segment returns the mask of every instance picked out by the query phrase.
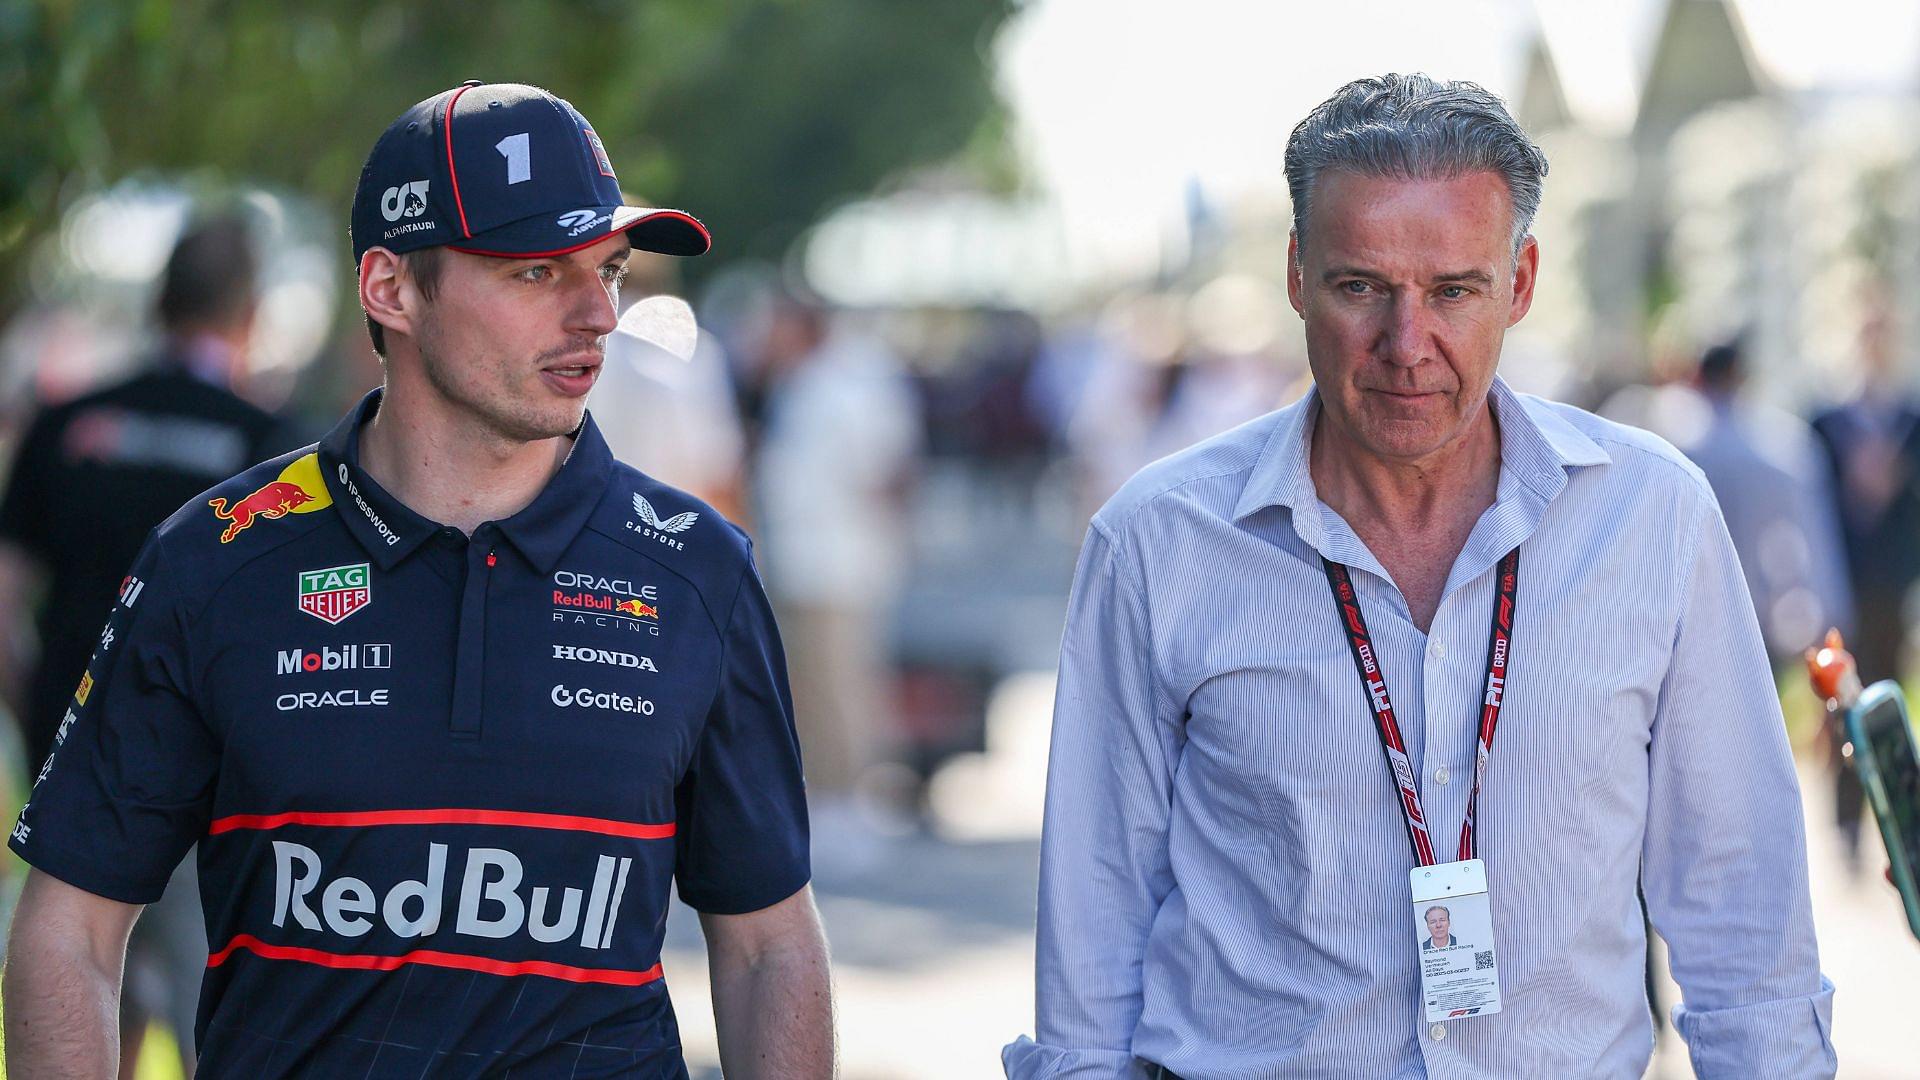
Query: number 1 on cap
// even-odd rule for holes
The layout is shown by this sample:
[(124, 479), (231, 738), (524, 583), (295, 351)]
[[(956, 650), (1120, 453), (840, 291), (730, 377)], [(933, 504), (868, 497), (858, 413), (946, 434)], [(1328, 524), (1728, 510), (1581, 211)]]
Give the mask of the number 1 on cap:
[(507, 184), (511, 185), (531, 180), (529, 133), (523, 132), (505, 138), (496, 144), (496, 149), (507, 159)]

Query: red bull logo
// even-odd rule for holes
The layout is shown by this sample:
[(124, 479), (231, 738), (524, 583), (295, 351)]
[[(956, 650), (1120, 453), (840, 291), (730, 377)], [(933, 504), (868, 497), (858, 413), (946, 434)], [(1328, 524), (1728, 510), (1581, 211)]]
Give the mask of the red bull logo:
[(229, 523), (218, 538), (222, 544), (228, 543), (259, 519), (279, 519), (291, 513), (306, 513), (332, 506), (331, 496), (321, 478), (316, 454), (307, 454), (291, 463), (276, 479), (243, 498), (230, 503), (227, 499), (218, 497), (208, 500), (216, 517)]
[(637, 599), (628, 599), (615, 605), (615, 610), (639, 618), (658, 618), (658, 608)]

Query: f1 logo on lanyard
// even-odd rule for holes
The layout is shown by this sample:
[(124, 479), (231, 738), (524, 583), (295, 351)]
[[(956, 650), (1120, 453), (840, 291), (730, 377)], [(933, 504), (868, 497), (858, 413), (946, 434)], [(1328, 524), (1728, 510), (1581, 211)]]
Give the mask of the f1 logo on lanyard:
[(1416, 865), (1409, 875), (1425, 1020), (1436, 1025), (1434, 1038), (1444, 1038), (1443, 1021), (1498, 1013), (1501, 1005), (1490, 900), (1484, 863), (1477, 856), (1475, 811), (1504, 699), (1517, 587), (1518, 551), (1516, 547), (1499, 562), (1473, 778), (1455, 862), (1438, 863), (1412, 767), (1382, 671), (1346, 565), (1323, 559), (1343, 628), (1396, 786)]

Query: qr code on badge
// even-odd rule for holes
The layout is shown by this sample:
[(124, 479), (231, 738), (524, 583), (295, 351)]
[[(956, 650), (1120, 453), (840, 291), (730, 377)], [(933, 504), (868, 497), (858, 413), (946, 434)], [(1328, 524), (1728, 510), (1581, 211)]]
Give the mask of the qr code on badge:
[(1494, 952), (1489, 950), (1475, 952), (1475, 964), (1476, 970), (1489, 970), (1494, 968)]

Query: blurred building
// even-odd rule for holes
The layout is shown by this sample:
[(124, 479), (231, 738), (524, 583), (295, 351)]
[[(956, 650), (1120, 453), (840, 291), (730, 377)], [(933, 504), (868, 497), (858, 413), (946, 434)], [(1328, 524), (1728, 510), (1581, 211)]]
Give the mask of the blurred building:
[[(1536, 233), (1562, 237), (1543, 253), (1542, 297), (1531, 326), (1587, 360), (1594, 378), (1603, 385), (1637, 380), (1657, 366), (1651, 347), (1661, 321), (1692, 346), (1746, 331), (1759, 385), (1774, 400), (1795, 404), (1836, 396), (1852, 379), (1852, 348), (1876, 285), (1891, 284), (1904, 295), (1920, 285), (1920, 233), (1914, 176), (1920, 108), (1909, 87), (1872, 89), (1818, 84), (1791, 89), (1768, 73), (1754, 48), (1743, 3), (1732, 0), (1666, 0), (1629, 126), (1624, 129), (1584, 110), (1559, 77), (1552, 40), (1543, 34), (1534, 42), (1516, 111), (1547, 149), (1553, 168)], [(1920, 76), (1920, 48), (1911, 65)]]

